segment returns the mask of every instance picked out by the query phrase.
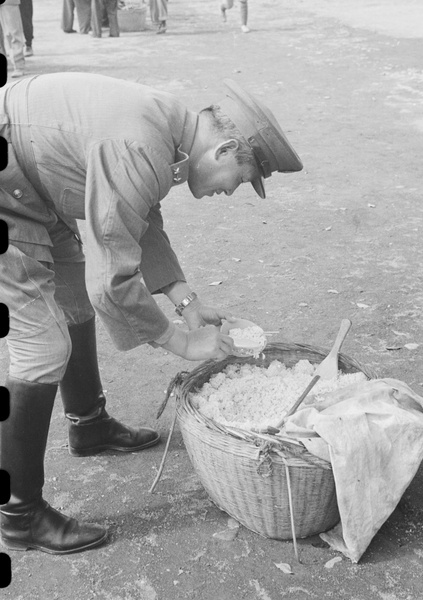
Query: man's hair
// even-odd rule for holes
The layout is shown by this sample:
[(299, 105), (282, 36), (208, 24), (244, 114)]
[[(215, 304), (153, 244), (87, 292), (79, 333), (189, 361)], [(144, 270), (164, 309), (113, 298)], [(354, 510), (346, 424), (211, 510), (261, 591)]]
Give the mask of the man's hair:
[(209, 116), (212, 127), (216, 134), (227, 137), (228, 136), (237, 140), (239, 144), (238, 150), (236, 156), (237, 164), (241, 166), (245, 164), (256, 168), (256, 163), (252, 149), (233, 122), (227, 116), (218, 105), (212, 105), (200, 111), (201, 113), (205, 113)]

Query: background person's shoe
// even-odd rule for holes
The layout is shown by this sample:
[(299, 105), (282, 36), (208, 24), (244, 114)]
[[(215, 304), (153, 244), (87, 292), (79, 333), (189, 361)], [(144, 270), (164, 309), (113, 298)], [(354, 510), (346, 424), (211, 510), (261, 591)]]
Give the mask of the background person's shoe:
[(16, 69), (12, 72), (11, 77), (14, 78), (19, 78), (24, 76), (24, 72), (22, 70)]
[(248, 26), (244, 25), (241, 26), (241, 31), (244, 33), (248, 33), (250, 32), (250, 28)]
[(29, 57), (33, 56), (34, 53), (33, 52), (32, 46), (26, 46), (24, 50), (24, 55), (25, 57)]
[(160, 21), (159, 24), (158, 29), (156, 33), (159, 34), (164, 34), (166, 31), (166, 21)]

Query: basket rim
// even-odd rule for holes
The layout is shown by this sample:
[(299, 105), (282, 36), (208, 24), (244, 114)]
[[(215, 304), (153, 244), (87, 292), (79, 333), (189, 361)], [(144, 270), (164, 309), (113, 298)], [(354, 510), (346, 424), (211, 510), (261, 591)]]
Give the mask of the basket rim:
[[(230, 364), (251, 364), (259, 366), (260, 362), (264, 364), (266, 352), (302, 352), (312, 353), (323, 360), (329, 352), (327, 348), (300, 343), (273, 342), (268, 344), (258, 359), (251, 357), (241, 357), (229, 356), (220, 361), (210, 360), (204, 362), (189, 372), (185, 372), (180, 378), (175, 387), (176, 395), (176, 410), (178, 419), (183, 419), (185, 413), (196, 419), (198, 423), (213, 431), (258, 446), (257, 450), (264, 447), (279, 454), (282, 452), (292, 456), (328, 469), (329, 463), (308, 452), (303, 443), (296, 438), (286, 436), (257, 433), (250, 430), (237, 427), (227, 426), (205, 416), (193, 405), (189, 397), (192, 392), (200, 387), (214, 374), (220, 372)], [(373, 379), (377, 376), (372, 370), (345, 354), (339, 352), (339, 361), (350, 368), (363, 372), (367, 379)], [(198, 384), (196, 379), (200, 376), (207, 376), (202, 383)]]

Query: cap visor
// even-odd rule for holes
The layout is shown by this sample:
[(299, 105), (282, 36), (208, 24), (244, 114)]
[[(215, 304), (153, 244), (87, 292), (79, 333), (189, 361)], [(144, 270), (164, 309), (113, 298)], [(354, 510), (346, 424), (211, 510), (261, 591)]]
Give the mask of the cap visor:
[(264, 185), (263, 180), (260, 176), (251, 182), (252, 185), (257, 194), (263, 199), (267, 198), (266, 197)]
[[(223, 113), (225, 111), (247, 141), (250, 136), (255, 137), (270, 162), (272, 172), (277, 171), (283, 173), (302, 171), (303, 166), (301, 160), (285, 135), (272, 112), (234, 81), (230, 79), (224, 79), (223, 82), (228, 90), (226, 101), (221, 102)], [(234, 102), (233, 106), (228, 105), (228, 98)], [(227, 112), (230, 108), (230, 114)]]

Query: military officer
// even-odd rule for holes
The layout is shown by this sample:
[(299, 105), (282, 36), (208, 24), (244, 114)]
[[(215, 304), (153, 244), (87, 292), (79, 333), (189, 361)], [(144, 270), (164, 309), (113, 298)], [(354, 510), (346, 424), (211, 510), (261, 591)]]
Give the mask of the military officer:
[[(303, 165), (269, 110), (233, 81), (226, 80), (226, 95), (217, 103), (195, 114), (172, 95), (135, 83), (94, 74), (62, 73), (30, 77), (0, 89), (0, 133), (8, 142), (8, 167), (0, 173), (0, 216), (9, 226), (9, 248), (0, 260), (0, 301), (9, 306), (10, 330), (7, 339), (10, 361), (6, 384), (11, 397), (10, 417), (1, 424), (1, 467), (11, 474), (11, 497), (1, 508), (1, 533), (4, 546), (17, 550), (32, 548), (59, 555), (99, 546), (108, 533), (98, 524), (82, 523), (55, 510), (43, 499), (44, 457), (53, 403), (59, 387), (69, 427), (69, 452), (75, 456), (89, 456), (106, 450), (135, 452), (156, 444), (160, 435), (148, 427), (130, 428), (108, 415), (97, 362), (95, 318), (99, 317), (117, 349), (125, 351), (147, 343), (189, 360), (222, 359), (233, 349), (231, 338), (221, 333), (218, 326), (228, 313), (203, 303), (189, 286), (165, 231), (159, 204), (174, 186), (186, 183), (195, 198), (223, 193), (231, 195), (241, 183), (250, 182), (260, 197), (265, 198), (264, 181), (274, 172), (299, 171)], [(188, 332), (170, 322), (153, 298), (158, 292), (165, 294), (188, 324)], [(77, 226), (78, 219), (85, 219), (84, 245)]]

